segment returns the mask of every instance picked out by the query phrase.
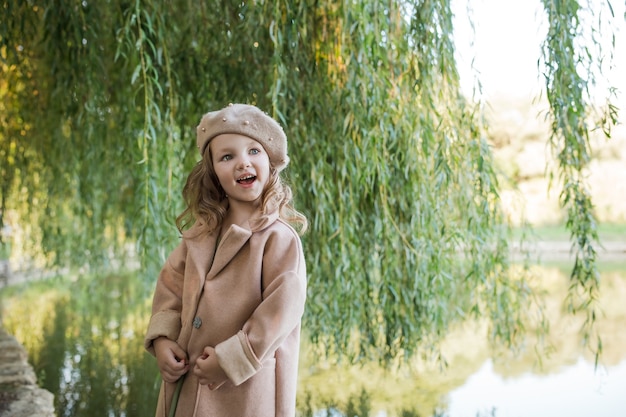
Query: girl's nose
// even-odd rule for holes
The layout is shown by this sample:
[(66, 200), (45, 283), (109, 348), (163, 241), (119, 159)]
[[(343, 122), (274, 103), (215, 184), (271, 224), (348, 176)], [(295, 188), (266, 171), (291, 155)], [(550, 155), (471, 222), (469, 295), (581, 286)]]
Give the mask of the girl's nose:
[(246, 156), (244, 157), (242, 157), (239, 164), (240, 168), (247, 168), (251, 166), (251, 164), (250, 159)]

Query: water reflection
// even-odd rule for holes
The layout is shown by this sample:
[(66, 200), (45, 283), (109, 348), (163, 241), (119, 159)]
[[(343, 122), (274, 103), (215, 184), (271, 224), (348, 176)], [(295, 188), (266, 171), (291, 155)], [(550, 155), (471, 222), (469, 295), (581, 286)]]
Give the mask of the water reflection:
[(145, 355), (142, 348), (141, 336), (146, 323), (145, 295), (132, 275), (73, 281), (59, 278), (43, 283), (35, 283), (28, 286), (3, 290), (3, 322), (6, 329), (25, 345), (41, 386), (55, 394), (55, 409), (59, 417), (82, 416), (145, 416), (153, 414), (157, 395), (156, 388), (157, 376), (153, 360)]
[(514, 378), (507, 378), (497, 373), (490, 359), (458, 389), (448, 394), (449, 404), (447, 410), (449, 417), (475, 417), (475, 410), (495, 410), (496, 416), (528, 416), (613, 417), (626, 415), (626, 398), (624, 394), (624, 382), (626, 382), (626, 360), (609, 369), (602, 367), (595, 369), (594, 364), (581, 357), (575, 364), (560, 369), (558, 373), (539, 375), (529, 372)]
[[(309, 346), (303, 345), (298, 402), (298, 416), (396, 416), (400, 417), (429, 416), (463, 417), (516, 415), (520, 417), (532, 416), (575, 415), (546, 402), (534, 401), (539, 397), (557, 400), (563, 392), (575, 393), (577, 399), (585, 403), (575, 408), (592, 407), (596, 416), (626, 415), (626, 405), (617, 391), (626, 381), (626, 334), (623, 330), (626, 314), (623, 302), (626, 297), (626, 267), (620, 266), (616, 269), (603, 271), (601, 302), (603, 313), (598, 322), (604, 347), (602, 371), (607, 372), (599, 399), (592, 396), (598, 389), (583, 382), (594, 380), (593, 357), (581, 347), (580, 324), (582, 319), (572, 317), (564, 311), (563, 301), (568, 276), (557, 268), (543, 268), (536, 273), (545, 297), (545, 306), (551, 322), (549, 342), (553, 349), (540, 368), (532, 348), (534, 342), (531, 329), (528, 351), (516, 356), (491, 350), (485, 339), (486, 327), (480, 323), (470, 323), (452, 332), (442, 348), (449, 365), (444, 371), (431, 363), (417, 363), (412, 370), (386, 371), (372, 363), (359, 366), (340, 366), (320, 361)], [(142, 339), (150, 308), (150, 291), (141, 286), (133, 275), (127, 274), (94, 279), (84, 278), (76, 280), (58, 278), (25, 286), (8, 288), (1, 291), (3, 326), (23, 343), (43, 387), (55, 393), (55, 405), (58, 417), (149, 416), (153, 414), (157, 396), (158, 374), (154, 359), (143, 351)], [(515, 404), (525, 398), (524, 403), (538, 405), (526, 414)], [(612, 407), (613, 414), (602, 414), (599, 401)], [(573, 373), (579, 377), (578, 392), (563, 384), (577, 380)], [(515, 408), (516, 414), (508, 412), (510, 405)]]
[[(576, 395), (589, 387), (589, 379), (596, 375), (593, 353), (584, 348), (580, 331), (584, 317), (573, 317), (568, 313), (564, 301), (568, 283), (567, 269), (556, 267), (537, 268), (534, 272), (535, 286), (543, 298), (546, 314), (550, 322), (550, 332), (544, 341), (545, 350), (540, 364), (535, 349), (538, 345), (533, 328), (528, 328), (526, 349), (513, 356), (510, 352), (492, 350), (485, 336), (488, 331), (486, 324), (472, 322), (452, 331), (442, 347), (449, 366), (443, 371), (427, 363), (419, 363), (415, 372), (404, 371), (402, 375), (385, 373), (374, 365), (367, 365), (362, 368), (335, 369), (310, 362), (301, 384), (301, 392), (311, 391), (317, 406), (328, 404), (325, 410), (345, 409), (350, 399), (358, 398), (359, 390), (363, 387), (369, 395), (372, 416), (419, 416), (471, 417), (480, 416), (551, 417), (568, 413), (555, 413), (553, 408), (547, 407), (542, 411), (542, 401), (525, 396), (522, 390), (511, 391), (508, 405), (497, 393), (506, 385), (513, 386), (518, 381), (526, 381), (529, 386), (540, 386), (547, 381), (563, 381), (564, 372), (569, 385), (576, 385), (577, 391), (567, 385), (545, 384), (542, 391), (535, 392), (536, 398), (559, 398), (569, 393)], [(626, 359), (626, 334), (623, 330), (626, 319), (626, 266), (622, 264), (604, 266), (601, 272), (602, 286), (599, 300), (601, 311), (596, 326), (602, 338), (603, 350), (599, 372), (605, 372), (616, 377), (604, 378), (605, 389), (602, 396), (578, 395), (578, 409), (592, 408), (598, 411), (589, 415), (611, 417), (626, 414), (626, 399), (616, 391), (623, 389), (626, 378), (620, 378), (622, 364)], [(486, 365), (496, 386), (472, 384), (476, 377), (484, 375)], [(537, 405), (528, 413), (514, 406), (521, 397), (528, 403)], [(570, 399), (568, 404), (577, 404)]]

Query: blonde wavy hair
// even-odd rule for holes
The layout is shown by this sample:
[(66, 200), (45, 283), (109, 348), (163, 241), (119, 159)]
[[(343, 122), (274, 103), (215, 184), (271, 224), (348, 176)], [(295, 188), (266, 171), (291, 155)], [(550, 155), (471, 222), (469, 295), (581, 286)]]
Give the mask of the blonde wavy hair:
[[(226, 214), (227, 209), (224, 203), (227, 198), (215, 172), (209, 147), (207, 146), (202, 158), (193, 168), (188, 176), (182, 194), (187, 207), (176, 219), (176, 226), (180, 232), (190, 227), (198, 220), (203, 221), (209, 233), (219, 228)], [(283, 181), (277, 171), (271, 166), (271, 176), (261, 196), (261, 211), (266, 214), (278, 208), (280, 218), (293, 225), (301, 236), (308, 229), (308, 222), (305, 216), (294, 208), (292, 201), (293, 196), (291, 188)]]

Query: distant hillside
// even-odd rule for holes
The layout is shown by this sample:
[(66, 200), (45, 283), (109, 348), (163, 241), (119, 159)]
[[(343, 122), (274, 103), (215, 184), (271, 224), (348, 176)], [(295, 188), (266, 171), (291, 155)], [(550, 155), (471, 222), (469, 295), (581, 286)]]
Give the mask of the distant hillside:
[[(495, 158), (501, 170), (503, 188), (502, 197), (506, 210), (517, 225), (524, 214), (527, 221), (536, 226), (558, 224), (563, 222), (564, 214), (560, 209), (558, 199), (561, 188), (548, 142), (549, 126), (544, 120), (546, 105), (542, 106), (504, 100), (498, 100), (491, 103), (489, 117), (491, 126), (490, 135)], [(593, 159), (589, 167), (588, 183), (596, 209), (597, 218), (601, 222), (626, 224), (626, 127), (622, 125), (613, 129), (611, 140), (606, 140), (600, 132), (592, 139)], [(549, 184), (550, 171), (555, 178), (550, 189)]]

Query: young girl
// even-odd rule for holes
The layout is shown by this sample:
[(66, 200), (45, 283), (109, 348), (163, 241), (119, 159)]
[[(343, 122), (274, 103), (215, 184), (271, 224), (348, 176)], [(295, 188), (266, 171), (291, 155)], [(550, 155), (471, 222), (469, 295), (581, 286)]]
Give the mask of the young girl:
[(290, 224), (300, 225), (302, 233), (306, 228), (306, 219), (291, 206), (291, 189), (281, 181), (279, 174), (288, 164), (286, 136), (277, 122), (254, 106), (235, 104), (203, 116), (197, 129), (197, 144), (202, 157), (188, 177), (183, 192), (187, 207), (176, 221), (183, 240), (170, 255), (159, 276), (154, 294), (152, 313), (145, 341), (145, 348), (155, 356), (163, 379), (156, 416), (169, 416), (175, 406), (175, 415), (182, 417), (294, 417), (295, 411), (300, 325), (306, 298), (306, 270), (300, 238)]

